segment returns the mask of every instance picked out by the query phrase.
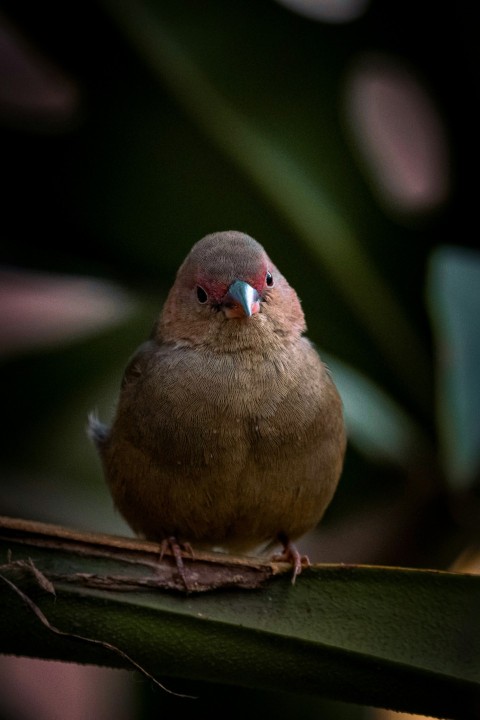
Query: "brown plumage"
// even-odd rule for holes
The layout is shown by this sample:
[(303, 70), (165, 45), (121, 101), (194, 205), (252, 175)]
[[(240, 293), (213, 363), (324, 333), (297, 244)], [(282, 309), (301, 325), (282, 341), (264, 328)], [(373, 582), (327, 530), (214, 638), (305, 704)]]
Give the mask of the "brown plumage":
[(304, 316), (297, 295), (257, 242), (243, 233), (228, 231), (206, 236), (195, 245), (181, 266), (150, 339), (137, 350), (125, 372), (116, 414), (110, 429), (91, 418), (90, 430), (100, 452), (104, 470), (115, 504), (134, 531), (152, 540), (188, 543), (200, 548), (255, 554), (276, 543), (284, 546), (285, 556), (294, 561), (294, 576), (300, 572), (302, 559), (291, 543), (318, 524), (335, 491), (343, 463), (345, 440), (341, 401), (326, 367), (306, 337)]

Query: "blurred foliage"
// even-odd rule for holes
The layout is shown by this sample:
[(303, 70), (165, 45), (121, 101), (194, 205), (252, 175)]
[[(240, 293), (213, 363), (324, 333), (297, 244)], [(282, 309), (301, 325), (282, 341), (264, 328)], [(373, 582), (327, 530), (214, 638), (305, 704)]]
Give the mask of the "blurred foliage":
[[(369, 2), (363, 15), (343, 24), (315, 21), (271, 0), (228, 0), (172, 0), (141, 2), (66, 3), (46, 2), (28, 7), (6, 0), (1, 15), (0, 144), (3, 180), (1, 263), (5, 267), (110, 280), (130, 294), (131, 306), (114, 324), (92, 325), (91, 334), (3, 353), (2, 396), (7, 410), (2, 442), (0, 511), (92, 530), (130, 532), (113, 510), (95, 455), (85, 436), (86, 415), (93, 407), (108, 419), (129, 353), (146, 337), (179, 265), (193, 243), (209, 231), (241, 229), (259, 240), (301, 295), (311, 338), (327, 357), (344, 399), (351, 440), (342, 482), (320, 530), (303, 542), (314, 560), (447, 567), (465, 546), (478, 543), (479, 497), (478, 357), (480, 344), (478, 261), (475, 252), (474, 183), (475, 114), (464, 109), (477, 91), (477, 53), (469, 4), (420, 7), (412, 2)], [(422, 159), (425, 141), (415, 153), (410, 142), (423, 114), (407, 114), (409, 96), (372, 120), (375, 102), (367, 103), (362, 121), (350, 100), (368, 58), (379, 72), (372, 85), (381, 91), (381, 73), (395, 62), (423, 93), (443, 128), (447, 162), (435, 173), (444, 175), (446, 194), (433, 203), (392, 203), (368, 157), (374, 151), (361, 130), (369, 116), (373, 149), (381, 154), (385, 127), (400, 132), (400, 152), (382, 159), (393, 178)], [(422, 166), (431, 183), (437, 166), (428, 152)], [(13, 320), (28, 336), (30, 320), (24, 313)]]

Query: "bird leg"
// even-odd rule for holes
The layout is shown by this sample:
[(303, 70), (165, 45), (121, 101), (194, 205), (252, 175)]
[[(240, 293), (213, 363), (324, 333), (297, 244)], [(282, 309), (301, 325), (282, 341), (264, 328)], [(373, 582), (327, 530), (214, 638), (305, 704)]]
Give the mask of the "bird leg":
[(307, 555), (301, 555), (293, 543), (282, 533), (277, 537), (283, 546), (283, 552), (272, 557), (272, 561), (283, 562), (290, 562), (293, 567), (292, 584), (295, 584), (296, 578), (302, 571), (303, 567), (309, 567), (311, 564)]
[(168, 549), (172, 555), (179, 574), (188, 592), (190, 589), (187, 579), (184, 562), (183, 563), (182, 551), (187, 552), (192, 558), (194, 557), (192, 548), (189, 543), (179, 543), (175, 537), (171, 536), (161, 541), (160, 546), (160, 560), (162, 560), (165, 553)]

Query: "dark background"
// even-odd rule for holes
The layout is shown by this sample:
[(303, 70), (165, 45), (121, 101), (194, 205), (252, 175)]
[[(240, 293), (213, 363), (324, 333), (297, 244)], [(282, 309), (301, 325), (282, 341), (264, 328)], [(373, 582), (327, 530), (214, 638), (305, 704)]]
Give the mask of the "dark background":
[[(442, 285), (429, 282), (437, 253), (447, 246), (453, 254), (476, 247), (478, 45), (470, 3), (369, 2), (359, 16), (341, 24), (311, 19), (271, 0), (166, 0), (147, 3), (40, 3), (3, 2), (0, 12), (0, 155), (3, 181), (0, 292), (3, 414), (0, 513), (101, 531), (130, 532), (112, 508), (96, 456), (85, 434), (87, 412), (96, 409), (108, 421), (127, 358), (148, 333), (178, 267), (193, 243), (209, 231), (242, 229), (261, 242), (301, 297), (311, 338), (326, 355), (345, 401), (351, 441), (341, 485), (320, 529), (303, 541), (313, 560), (446, 567), (478, 536), (478, 434), (457, 411), (444, 365), (452, 335), (442, 307), (457, 307)], [(394, 428), (408, 439), (389, 443), (379, 404), (388, 406)], [(246, 144), (211, 102), (212, 98), (251, 135)], [(472, 449), (467, 470), (459, 471), (458, 448), (466, 436)], [(324, 253), (344, 242), (344, 251), (332, 265)], [(372, 78), (376, 96), (365, 95), (364, 77)], [(403, 320), (384, 301), (387, 287)], [(396, 195), (380, 172), (398, 181)], [(478, 382), (471, 390), (471, 403), (477, 400)], [(416, 197), (412, 188), (421, 180), (422, 192)], [(276, 163), (264, 148), (275, 149)], [(313, 222), (302, 230), (311, 210)], [(418, 340), (419, 353), (407, 338)]]

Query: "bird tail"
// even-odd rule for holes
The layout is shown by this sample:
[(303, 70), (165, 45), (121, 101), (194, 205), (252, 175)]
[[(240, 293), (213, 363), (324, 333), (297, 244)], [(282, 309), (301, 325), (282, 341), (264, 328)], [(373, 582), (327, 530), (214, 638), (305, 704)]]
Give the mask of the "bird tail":
[(91, 412), (88, 417), (88, 421), (87, 434), (99, 450), (102, 450), (109, 438), (110, 432), (109, 427), (100, 421), (97, 416), (96, 412)]

